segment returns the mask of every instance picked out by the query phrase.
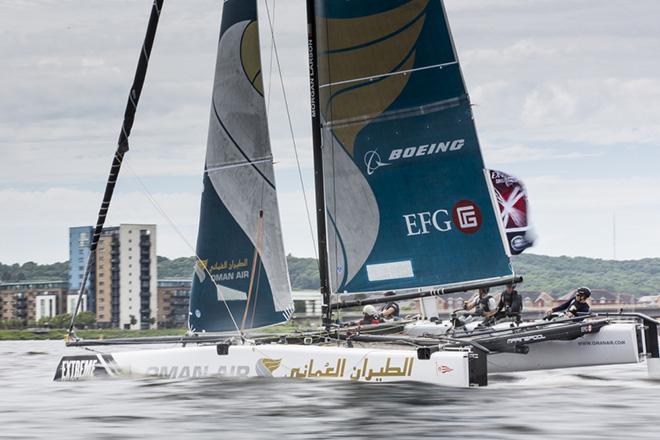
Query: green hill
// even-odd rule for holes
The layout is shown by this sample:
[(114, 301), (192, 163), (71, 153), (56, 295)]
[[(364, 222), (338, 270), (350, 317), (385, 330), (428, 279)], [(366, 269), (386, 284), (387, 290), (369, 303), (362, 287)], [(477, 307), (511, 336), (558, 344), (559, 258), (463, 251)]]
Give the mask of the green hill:
[(620, 261), (596, 259), (581, 257), (553, 257), (530, 254), (524, 254), (513, 258), (513, 265), (517, 273), (523, 276), (524, 282), (521, 286), (521, 290), (535, 291), (545, 291), (554, 295), (565, 293), (571, 289), (583, 285), (595, 288), (618, 292), (632, 293), (638, 296), (660, 293), (660, 258)]
[[(516, 273), (523, 276), (524, 282), (519, 289), (526, 291), (545, 291), (554, 295), (562, 294), (580, 285), (612, 291), (631, 293), (637, 295), (660, 294), (660, 258), (621, 261), (605, 260), (582, 257), (553, 257), (530, 254), (524, 254), (513, 258), (513, 263)], [(49, 265), (41, 265), (31, 262), (23, 264), (4, 265), (0, 263), (0, 275), (3, 282), (47, 280), (67, 280), (68, 262), (60, 262)], [(291, 283), (294, 289), (315, 289), (319, 288), (318, 273), (318, 264), (315, 258), (296, 258), (288, 254), (287, 259)], [(166, 278), (191, 277), (195, 257), (182, 257), (173, 259), (158, 256), (158, 277), (162, 279)]]

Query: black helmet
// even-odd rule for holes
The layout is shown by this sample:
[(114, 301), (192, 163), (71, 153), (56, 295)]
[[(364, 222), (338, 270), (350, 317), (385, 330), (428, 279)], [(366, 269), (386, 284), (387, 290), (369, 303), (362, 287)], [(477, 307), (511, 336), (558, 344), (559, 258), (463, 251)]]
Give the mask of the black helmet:
[(576, 294), (577, 295), (579, 294), (585, 298), (589, 298), (591, 296), (591, 292), (589, 288), (585, 287), (581, 287), (577, 289)]

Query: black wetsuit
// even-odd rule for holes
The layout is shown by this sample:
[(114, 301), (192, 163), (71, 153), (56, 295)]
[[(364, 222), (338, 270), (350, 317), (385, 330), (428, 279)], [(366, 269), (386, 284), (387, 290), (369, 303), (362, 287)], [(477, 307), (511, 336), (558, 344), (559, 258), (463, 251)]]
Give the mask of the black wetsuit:
[(520, 317), (523, 307), (522, 299), (519, 293), (514, 289), (510, 294), (506, 291), (502, 292), (498, 306), (496, 315), (494, 315), (495, 319), (501, 319), (505, 317)]
[(565, 311), (569, 311), (575, 316), (585, 315), (590, 313), (590, 307), (588, 303), (584, 302), (579, 302), (574, 295), (573, 297), (562, 304), (552, 309), (552, 312), (555, 313)]
[(395, 302), (390, 302), (385, 305), (381, 310), (381, 314), (390, 308), (394, 308), (394, 312), (386, 317), (388, 319), (398, 318), (399, 316), (400, 310), (398, 304)]

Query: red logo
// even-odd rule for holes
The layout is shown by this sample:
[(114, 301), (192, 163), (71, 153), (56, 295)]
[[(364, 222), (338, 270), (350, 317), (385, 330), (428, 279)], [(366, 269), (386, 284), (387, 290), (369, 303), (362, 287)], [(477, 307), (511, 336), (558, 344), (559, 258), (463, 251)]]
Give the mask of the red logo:
[(477, 232), (480, 228), (482, 221), (482, 216), (480, 210), (475, 203), (468, 200), (461, 200), (453, 207), (452, 214), (453, 222), (460, 231), (467, 234), (471, 234)]
[(446, 374), (452, 372), (453, 370), (453, 369), (445, 365), (441, 365), (443, 366), (438, 367), (438, 371), (442, 374)]

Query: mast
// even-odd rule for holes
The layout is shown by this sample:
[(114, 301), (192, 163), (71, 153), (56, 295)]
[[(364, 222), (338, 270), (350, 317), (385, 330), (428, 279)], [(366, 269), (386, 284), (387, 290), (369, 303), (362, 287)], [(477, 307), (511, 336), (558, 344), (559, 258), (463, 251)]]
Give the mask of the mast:
[(308, 44), (310, 87), (314, 168), (318, 249), (319, 253), (319, 263), (320, 291), (323, 297), (322, 314), (322, 323), (326, 328), (330, 327), (332, 312), (330, 306), (330, 293), (328, 265), (326, 222), (325, 211), (326, 213), (323, 173), (321, 123), (319, 100), (319, 94), (316, 41), (316, 24), (314, 0), (306, 0), (307, 10)]
[(154, 0), (146, 33), (124, 114), (124, 118), (119, 136), (117, 149), (114, 155), (102, 202), (90, 246), (90, 252), (75, 308), (72, 313), (68, 334), (72, 334), (75, 319), (80, 307), (82, 297), (85, 291), (85, 287), (94, 259), (95, 253), (103, 228), (113, 193), (125, 153), (130, 149), (128, 140), (134, 122), (134, 118), (144, 82), (146, 75), (149, 60), (164, 0)]

